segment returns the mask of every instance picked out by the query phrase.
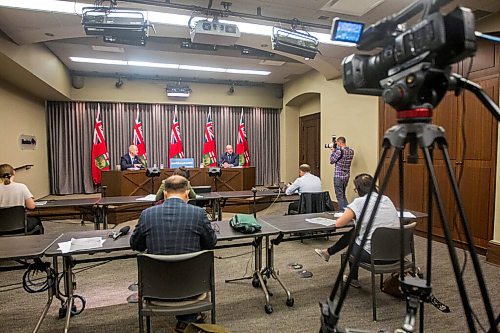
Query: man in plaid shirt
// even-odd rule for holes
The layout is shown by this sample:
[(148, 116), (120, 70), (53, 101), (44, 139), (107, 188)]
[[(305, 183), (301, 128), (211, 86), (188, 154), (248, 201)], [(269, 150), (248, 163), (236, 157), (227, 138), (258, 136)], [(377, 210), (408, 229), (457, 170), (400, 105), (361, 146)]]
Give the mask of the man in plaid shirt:
[(348, 204), (345, 192), (349, 181), (350, 173), (350, 168), (352, 160), (354, 156), (354, 151), (346, 145), (346, 141), (345, 137), (338, 137), (336, 141), (336, 145), (332, 148), (332, 152), (330, 158), (330, 164), (335, 164), (334, 179), (334, 188), (337, 200), (338, 206), (340, 211), (344, 211)]
[[(188, 204), (189, 187), (189, 181), (181, 176), (175, 175), (165, 179), (165, 187), (166, 199), (163, 204), (151, 207), (143, 211), (140, 216), (139, 221), (130, 239), (131, 248), (138, 251), (146, 251), (151, 254), (170, 255), (190, 253), (214, 248), (217, 242), (217, 236), (206, 216), (205, 211), (201, 208)], [(195, 313), (177, 316), (178, 323), (175, 332), (182, 332), (187, 325), (192, 322), (203, 322), (205, 315)]]

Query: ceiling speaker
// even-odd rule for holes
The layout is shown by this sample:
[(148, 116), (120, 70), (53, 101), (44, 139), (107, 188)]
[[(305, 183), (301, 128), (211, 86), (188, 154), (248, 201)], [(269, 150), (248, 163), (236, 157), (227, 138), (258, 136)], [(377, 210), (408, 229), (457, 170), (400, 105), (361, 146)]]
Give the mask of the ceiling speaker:
[(82, 76), (72, 76), (72, 87), (76, 89), (82, 89), (84, 86), (84, 77)]

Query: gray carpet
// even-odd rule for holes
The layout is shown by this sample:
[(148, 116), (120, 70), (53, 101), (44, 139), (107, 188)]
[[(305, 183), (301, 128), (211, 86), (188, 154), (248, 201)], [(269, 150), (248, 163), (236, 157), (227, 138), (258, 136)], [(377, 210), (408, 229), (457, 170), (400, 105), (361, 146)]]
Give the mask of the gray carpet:
[[(264, 297), (261, 290), (253, 288), (249, 280), (236, 283), (225, 283), (224, 279), (239, 277), (251, 274), (253, 263), (251, 248), (215, 250), (216, 260), (217, 323), (234, 332), (318, 332), (320, 319), (318, 302), (328, 297), (340, 266), (340, 256), (332, 257), (328, 264), (315, 254), (314, 248), (328, 246), (334, 239), (328, 241), (324, 239), (284, 242), (275, 249), (275, 266), (279, 271), (279, 276), (291, 292), (296, 304), (292, 308), (285, 305), (286, 295), (275, 280), (269, 281), (268, 286), (273, 295), (272, 300), (274, 311), (270, 316), (264, 312)], [(70, 332), (138, 332), (137, 304), (126, 304), (126, 299), (131, 293), (127, 287), (138, 278), (134, 259), (114, 261), (77, 273), (77, 294), (85, 296), (88, 306), (83, 313), (71, 319)], [(394, 329), (401, 326), (405, 313), (405, 302), (377, 291), (378, 305), (377, 309), (379, 321), (374, 323), (371, 318), (371, 297), (370, 274), (360, 269), (360, 289), (351, 289), (341, 313), (340, 323), (347, 327), (367, 329)], [(429, 304), (425, 308), (425, 332), (463, 332), (468, 330), (445, 245), (433, 242), (433, 290), (436, 297), (451, 308), (451, 313), (441, 313)], [(46, 293), (28, 294), (20, 286), (22, 271), (0, 273), (2, 286), (17, 283), (14, 290), (9, 287), (0, 288), (0, 332), (31, 332), (46, 301)], [(480, 257), (490, 296), (496, 315), (500, 310), (500, 297), (499, 268), (485, 263), (484, 257)], [(465, 279), (472, 306), (481, 323), (486, 324), (486, 316), (469, 259), (465, 274)], [(78, 221), (64, 221), (44, 222), (47, 233), (58, 233), (71, 230), (85, 230), (94, 228), (91, 222), (82, 227)], [(39, 332), (60, 332), (64, 326), (64, 322), (57, 318), (59, 302), (55, 300)], [(175, 318), (153, 318), (153, 332), (172, 332), (175, 325)], [(420, 267), (425, 268), (425, 239), (416, 236), (417, 262)], [(309, 279), (300, 278), (295, 270), (288, 268), (288, 263), (298, 262), (315, 275)], [(260, 214), (282, 214), (286, 208), (286, 204), (277, 204)], [(78, 265), (76, 271), (89, 265)], [(464, 255), (461, 250), (459, 256), (461, 261)]]

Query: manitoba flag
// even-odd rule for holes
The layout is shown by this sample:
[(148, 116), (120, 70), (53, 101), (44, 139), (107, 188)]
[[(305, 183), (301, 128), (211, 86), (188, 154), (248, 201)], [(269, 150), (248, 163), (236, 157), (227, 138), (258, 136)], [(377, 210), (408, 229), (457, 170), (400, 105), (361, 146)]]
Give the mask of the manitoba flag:
[(137, 146), (138, 150), (138, 157), (142, 165), (143, 163), (144, 167), (147, 167), (147, 159), (145, 143), (144, 141), (142, 128), (142, 124), (140, 116), (139, 110), (137, 110), (133, 132), (133, 144)]
[(243, 109), (241, 112), (239, 127), (237, 143), (236, 152), (239, 156), (239, 165), (242, 166), (249, 166), (250, 164), (248, 144), (246, 133), (245, 126), (243, 119)]
[(171, 129), (170, 145), (169, 150), (169, 162), (171, 158), (184, 158), (184, 155), (182, 143), (180, 135), (180, 126), (178, 120), (178, 119), (177, 108), (174, 112), (174, 116)]
[(215, 138), (213, 125), (211, 113), (211, 109), (209, 111), (205, 128), (204, 136), (203, 157), (202, 156), (204, 166), (216, 166), (217, 164)]
[(104, 137), (101, 115), (100, 114), (100, 110), (98, 110), (96, 115), (94, 127), (93, 144), (91, 153), (92, 163), (92, 177), (94, 184), (101, 184), (101, 170), (110, 170), (109, 156), (106, 145)]

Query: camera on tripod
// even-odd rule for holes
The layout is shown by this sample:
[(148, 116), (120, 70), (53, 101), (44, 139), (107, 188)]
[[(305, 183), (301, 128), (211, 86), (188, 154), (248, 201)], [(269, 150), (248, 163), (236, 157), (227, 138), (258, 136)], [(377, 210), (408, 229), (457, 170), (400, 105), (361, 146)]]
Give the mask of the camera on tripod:
[(336, 135), (332, 135), (332, 142), (330, 143), (325, 144), (324, 147), (324, 148), (331, 149), (336, 149), (337, 147), (336, 139)]
[[(430, 100), (430, 107), (435, 107), (441, 100), (448, 88), (449, 75), (442, 75), (443, 69), (450, 74), (450, 65), (474, 54), (476, 49), (476, 41), (474, 31), (474, 17), (472, 12), (466, 8), (459, 7), (446, 15), (440, 13), (439, 8), (451, 0), (428, 0), (418, 1), (398, 13), (383, 19), (365, 30), (358, 45), (358, 50), (367, 51), (377, 48), (384, 48), (378, 54), (372, 55), (353, 54), (345, 58), (342, 63), (344, 87), (348, 93), (368, 95), (382, 96), (385, 102), (391, 105), (397, 110), (407, 110), (420, 106), (421, 100), (428, 99), (426, 93), (435, 93)], [(407, 31), (401, 31), (398, 27), (404, 22), (424, 9), (425, 15), (417, 24)], [(433, 91), (421, 88), (427, 85), (432, 86)], [(433, 74), (437, 69), (442, 72)]]

